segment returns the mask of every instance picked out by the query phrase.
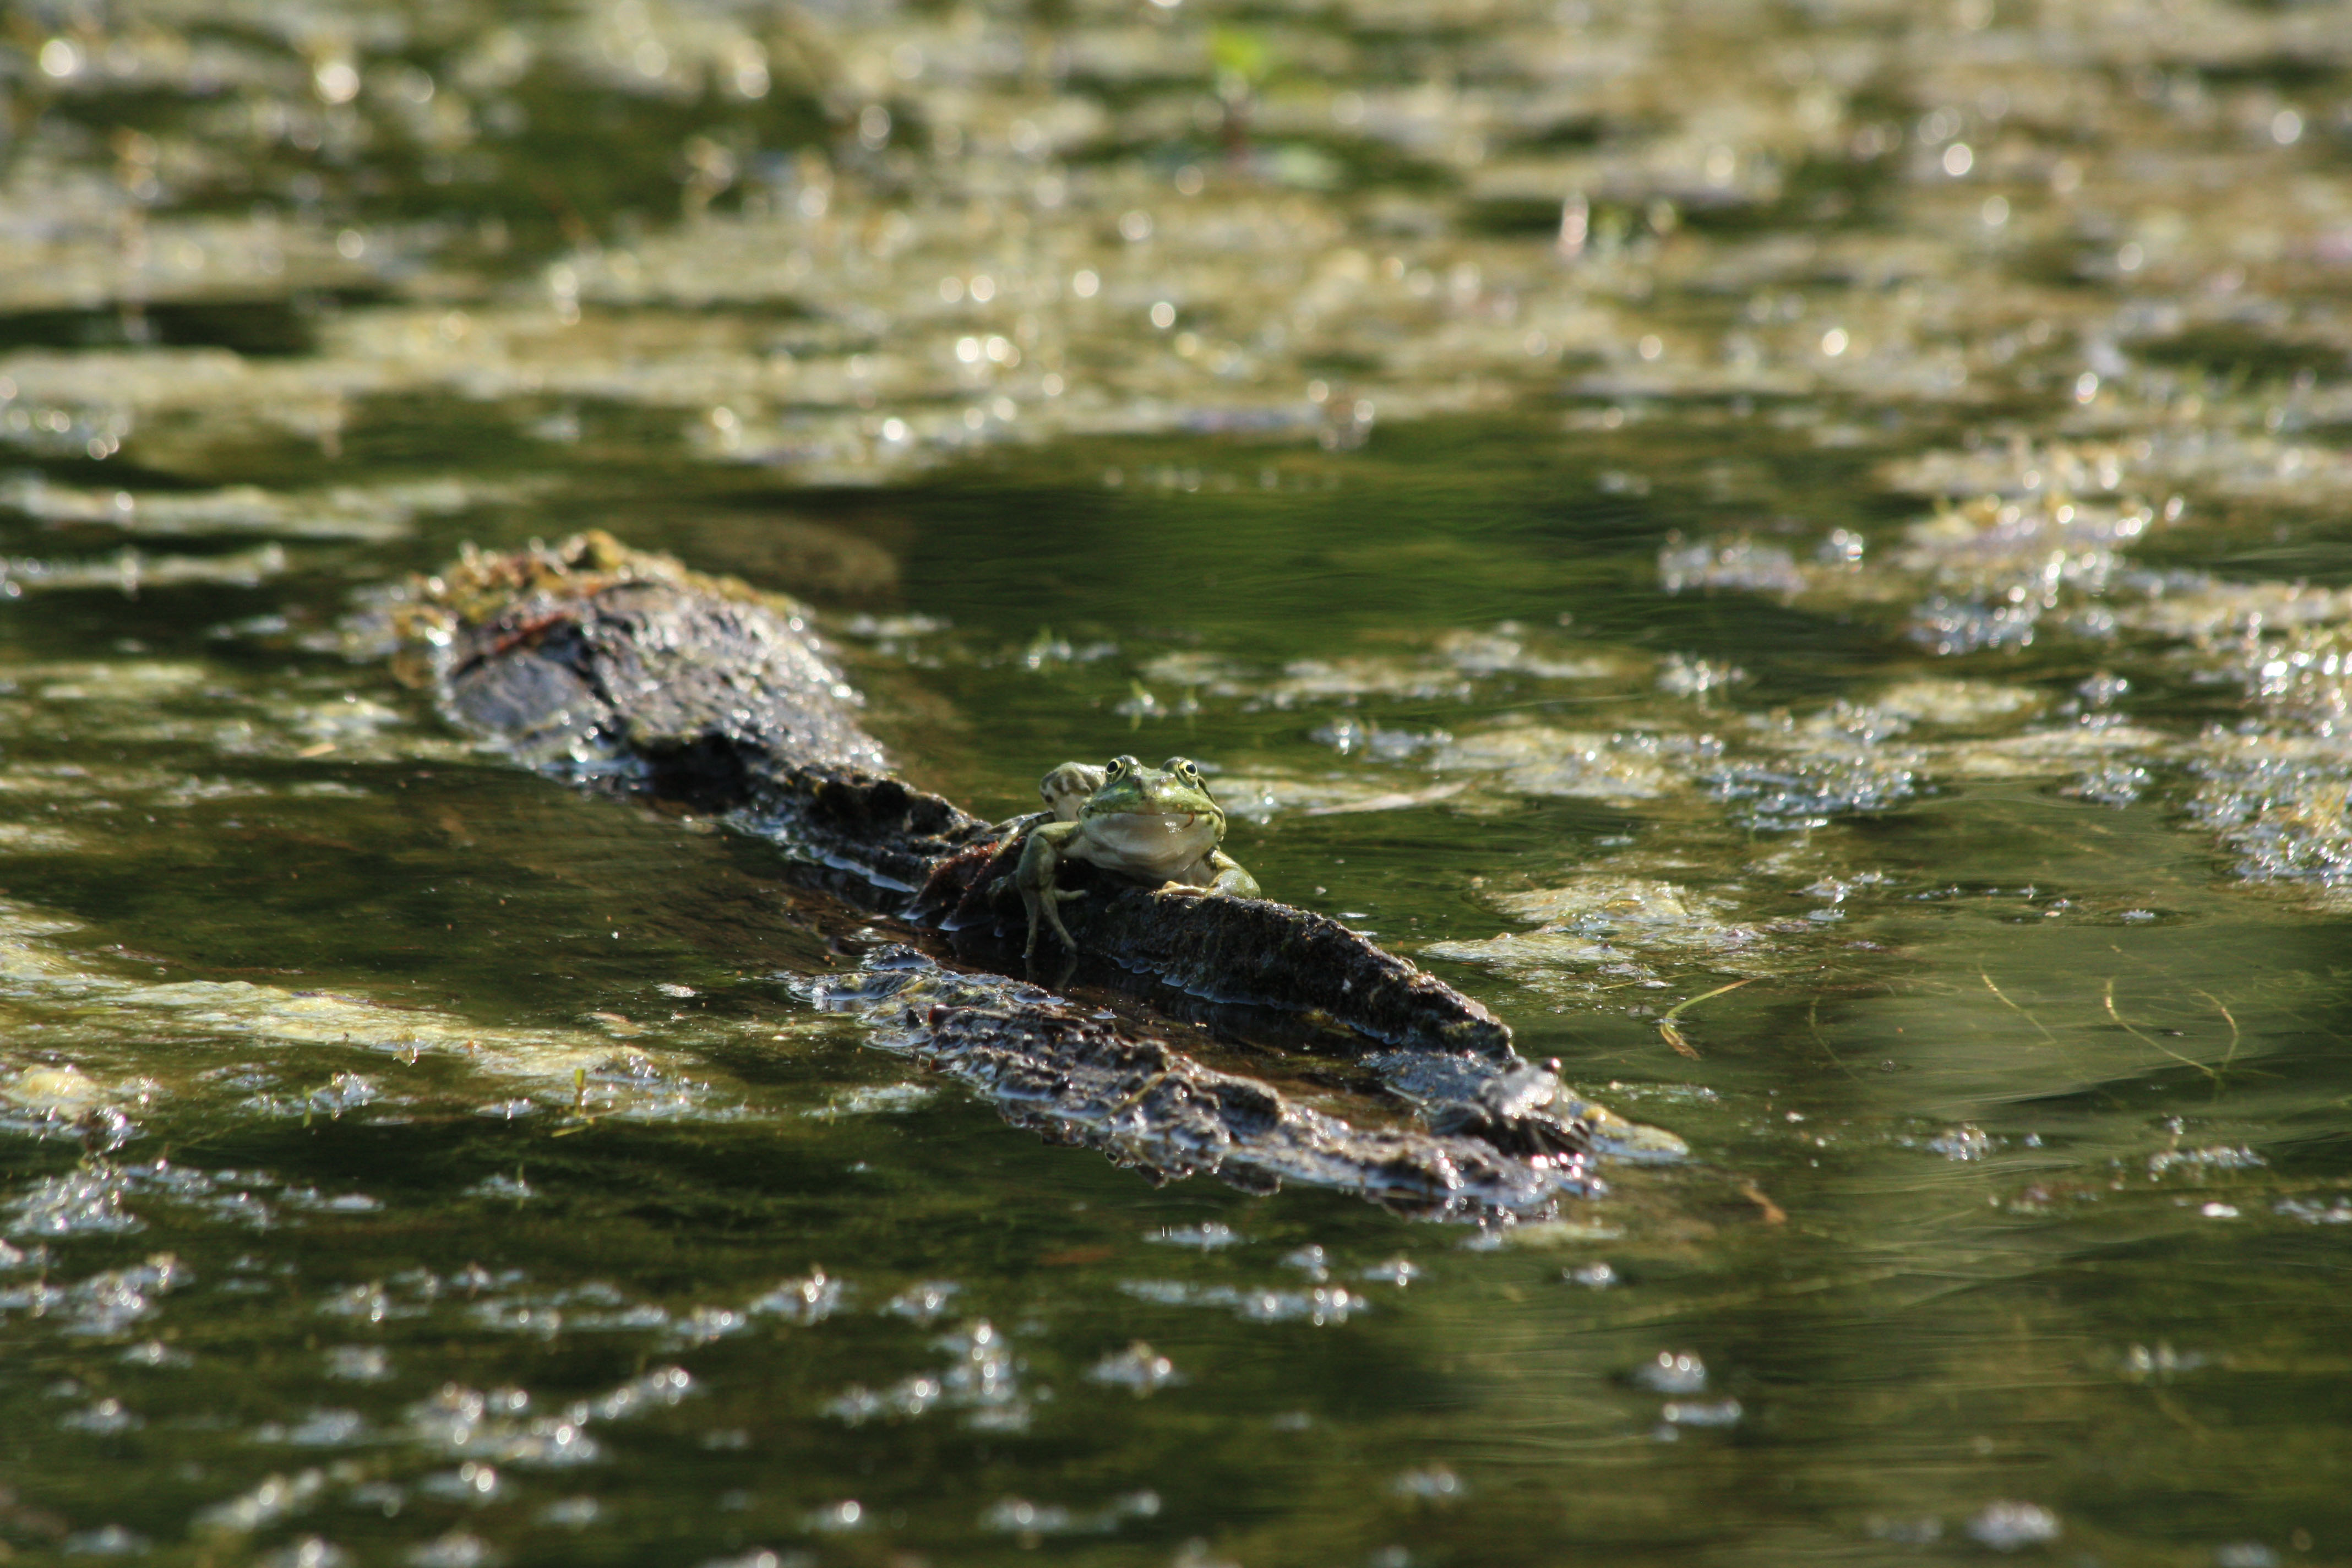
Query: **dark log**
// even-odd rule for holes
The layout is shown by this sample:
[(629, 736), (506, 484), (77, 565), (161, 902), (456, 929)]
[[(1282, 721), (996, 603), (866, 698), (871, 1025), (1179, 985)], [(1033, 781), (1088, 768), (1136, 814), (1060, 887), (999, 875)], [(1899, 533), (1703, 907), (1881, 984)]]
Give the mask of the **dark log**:
[[(823, 1004), (866, 1010), (884, 1042), (919, 1055), (987, 1091), (1013, 1120), (1101, 1148), (1162, 1178), (1204, 1171), (1255, 1189), (1288, 1178), (1355, 1190), (1399, 1206), (1458, 1215), (1521, 1215), (1595, 1188), (1590, 1155), (1673, 1158), (1680, 1142), (1583, 1101), (1514, 1053), (1508, 1029), (1484, 1007), (1329, 918), (1269, 900), (1162, 894), (1075, 862), (1065, 880), (1089, 894), (1064, 910), (1085, 956), (1055, 984), (1145, 990), (1139, 1016), (1019, 981), (1024, 916), (1008, 878), (1019, 828), (989, 824), (891, 775), (884, 749), (856, 722), (860, 701), (796, 605), (589, 533), (551, 550), (466, 557), (419, 588), (395, 616), (450, 720), (533, 765), (585, 784), (687, 804), (775, 843), (793, 880), (889, 919), (899, 941), (870, 953), (856, 984), (824, 990)], [(1293, 1037), (1362, 1058), (1429, 1128), (1363, 1128), (1303, 1107), (1268, 1084), (1202, 1067), (1179, 1043), (1233, 1006), (1297, 1019)]]

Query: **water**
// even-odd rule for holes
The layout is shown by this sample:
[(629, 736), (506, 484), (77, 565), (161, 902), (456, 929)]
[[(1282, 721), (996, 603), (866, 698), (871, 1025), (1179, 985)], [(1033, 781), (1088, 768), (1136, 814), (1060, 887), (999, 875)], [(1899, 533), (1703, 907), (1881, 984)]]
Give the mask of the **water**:
[[(2341, 1468), (2352, 1084), (2342, 1058), (2346, 757), (2344, 7), (2011, 8), (1506, 6), (1204, 15), (1200, 5), (997, 9), (28, 6), (9, 35), (0, 281), (0, 1540), (22, 1558), (239, 1563), (1144, 1562), (1926, 1561), (2006, 1552), (2099, 1563), (2334, 1562), (2352, 1550)], [(415, 570), (591, 524), (811, 601), (909, 777), (1003, 816), (1064, 757), (1196, 755), (1234, 812), (1229, 847), (1274, 896), (1339, 915), (1479, 995), (1583, 1092), (1690, 1141), (1687, 1166), (1617, 1170), (1611, 1196), (1506, 1234), (1404, 1222), (1340, 1194), (1149, 1185), (1090, 1152), (1052, 1148), (797, 996), (858, 921), (787, 891), (761, 845), (545, 783), (452, 734), (352, 620)], [(1241, 1061), (1345, 1115), (1391, 1114), (1313, 1063)]]

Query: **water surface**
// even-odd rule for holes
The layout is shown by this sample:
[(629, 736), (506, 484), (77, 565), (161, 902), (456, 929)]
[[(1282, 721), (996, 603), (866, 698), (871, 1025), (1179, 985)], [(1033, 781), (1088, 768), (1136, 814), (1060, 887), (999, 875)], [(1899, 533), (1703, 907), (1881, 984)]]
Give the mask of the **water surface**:
[[(2347, 826), (2347, 11), (2340, 5), (1286, 7), (204, 6), (25, 7), (5, 32), (0, 256), (0, 1540), (22, 1558), (226, 1563), (1339, 1563), (2057, 1561), (2250, 1565), (2352, 1555), (2345, 1406), (2352, 1086), (2342, 1049)], [(589, 525), (809, 601), (909, 777), (1003, 816), (1060, 759), (1184, 752), (1214, 768), (1238, 857), (1275, 897), (1338, 915), (1478, 995), (1587, 1093), (1694, 1146), (1552, 1223), (1485, 1233), (1402, 1219), (1340, 1194), (1150, 1184), (1090, 1152), (1052, 1148), (802, 998), (850, 922), (789, 892), (766, 845), (533, 777), (448, 729), (364, 629), (409, 572)]]

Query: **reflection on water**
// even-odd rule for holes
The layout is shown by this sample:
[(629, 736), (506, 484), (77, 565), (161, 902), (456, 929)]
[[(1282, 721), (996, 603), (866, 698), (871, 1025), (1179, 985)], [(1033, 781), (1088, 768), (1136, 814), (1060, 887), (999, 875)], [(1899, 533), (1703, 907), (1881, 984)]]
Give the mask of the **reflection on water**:
[[(1912, 1561), (2000, 1553), (2244, 1567), (2352, 1556), (2340, 1470), (2352, 1088), (2339, 1052), (2352, 608), (2345, 567), (2347, 13), (2342, 4), (1764, 8), (1507, 4), (1331, 7), (256, 6), (23, 5), (0, 38), (0, 1542), (20, 1555), (231, 1563), (1134, 1562)], [(1049, 1147), (801, 997), (857, 942), (856, 919), (787, 893), (764, 850), (704, 823), (579, 797), (475, 752), (391, 674), (367, 615), (407, 570), (592, 524), (810, 599), (910, 776), (1003, 816), (1060, 759), (1182, 751), (1213, 768), (1239, 856), (1274, 895), (1335, 914), (1468, 987), (1587, 1092), (1691, 1142), (1690, 1165), (1615, 1170), (1612, 1195), (1506, 1234), (1407, 1223), (1341, 1194), (1147, 1186), (1093, 1152)], [(1349, 1110), (1357, 1090), (1297, 1064), (1254, 1066)]]

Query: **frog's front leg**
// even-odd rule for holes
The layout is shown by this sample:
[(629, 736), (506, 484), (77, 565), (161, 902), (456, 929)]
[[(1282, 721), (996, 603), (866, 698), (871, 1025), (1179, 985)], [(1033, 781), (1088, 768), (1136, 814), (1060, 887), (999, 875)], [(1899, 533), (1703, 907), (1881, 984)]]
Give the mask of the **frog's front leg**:
[(1033, 956), (1042, 917), (1071, 954), (1077, 951), (1077, 945), (1059, 916), (1058, 903), (1084, 899), (1084, 891), (1064, 890), (1055, 886), (1055, 874), (1062, 858), (1062, 849), (1079, 830), (1076, 823), (1047, 822), (1031, 830), (1013, 878), (1027, 911), (1027, 936), (1024, 951), (1024, 960)]

